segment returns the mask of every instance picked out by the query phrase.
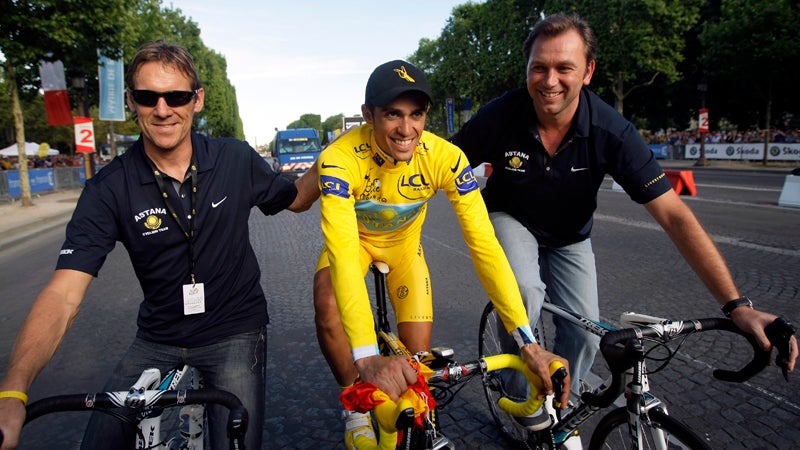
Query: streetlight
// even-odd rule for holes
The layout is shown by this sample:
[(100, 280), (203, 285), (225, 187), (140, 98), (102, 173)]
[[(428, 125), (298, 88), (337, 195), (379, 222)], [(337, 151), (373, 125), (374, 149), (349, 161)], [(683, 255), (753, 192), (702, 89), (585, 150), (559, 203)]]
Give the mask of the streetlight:
[(701, 93), (701, 112), (698, 124), (698, 128), (700, 139), (700, 154), (695, 166), (707, 166), (707, 161), (705, 153), (705, 134), (707, 130), (707, 125), (703, 123), (703, 113), (705, 109), (706, 94), (708, 86), (704, 77), (697, 86), (697, 90)]
[[(86, 85), (85, 72), (82, 68), (74, 68), (72, 71), (71, 79), (73, 87), (77, 93), (77, 112), (84, 117), (89, 117), (87, 87)], [(95, 174), (94, 154), (93, 153), (85, 153), (83, 156), (83, 160), (86, 180), (90, 179)]]

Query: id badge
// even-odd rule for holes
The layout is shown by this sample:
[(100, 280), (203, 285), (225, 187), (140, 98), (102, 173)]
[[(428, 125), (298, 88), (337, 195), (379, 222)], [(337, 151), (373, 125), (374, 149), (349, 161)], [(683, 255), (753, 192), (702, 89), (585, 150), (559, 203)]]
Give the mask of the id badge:
[(196, 283), (194, 284), (187, 284), (183, 285), (183, 298), (184, 314), (189, 315), (203, 313), (205, 312), (205, 308), (204, 287), (203, 283)]

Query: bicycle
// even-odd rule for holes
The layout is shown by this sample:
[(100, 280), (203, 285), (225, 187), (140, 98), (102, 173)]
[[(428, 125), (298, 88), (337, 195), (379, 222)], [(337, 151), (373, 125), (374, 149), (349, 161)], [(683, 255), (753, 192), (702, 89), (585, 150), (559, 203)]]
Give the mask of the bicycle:
[[(154, 368), (144, 370), (139, 379), (126, 391), (116, 391), (60, 395), (42, 398), (27, 405), (25, 425), (46, 414), (71, 411), (95, 411), (112, 415), (125, 423), (136, 424), (137, 430), (133, 447), (138, 450), (152, 449), (175, 450), (201, 450), (209, 447), (204, 443), (205, 413), (203, 404), (216, 404), (226, 407), (229, 411), (227, 429), (230, 450), (245, 450), (244, 438), (248, 425), (248, 414), (240, 399), (228, 391), (203, 388), (199, 377), (189, 365), (182, 365), (171, 370), (162, 378), (159, 370)], [(166, 438), (161, 437), (162, 415), (167, 409), (180, 407), (180, 424), (175, 431)], [(185, 377), (192, 372), (187, 389), (178, 389)]]
[[(496, 354), (464, 363), (455, 362), (453, 349), (443, 347), (433, 347), (430, 353), (412, 354), (391, 330), (386, 302), (386, 276), (389, 267), (384, 263), (376, 261), (369, 267), (374, 276), (376, 319), (375, 325), (381, 354), (385, 356), (403, 356), (416, 361), (419, 365), (421, 373), (428, 373), (427, 383), (418, 389), (417, 394), (425, 404), (422, 410), (406, 397), (396, 403), (388, 398), (375, 406), (368, 402), (373, 414), (373, 422), (378, 431), (378, 449), (384, 450), (403, 449), (423, 449), (427, 450), (454, 449), (454, 444), (441, 433), (438, 421), (438, 408), (443, 408), (451, 402), (468, 381), (500, 370), (514, 370), (523, 374), (533, 395), (521, 400), (501, 399), (498, 407), (512, 416), (527, 416), (538, 410), (543, 404), (544, 399), (537, 399), (536, 393), (542, 390), (542, 380), (530, 371), (519, 355), (507, 354)], [(564, 367), (551, 367), (552, 379), (556, 385), (567, 375)], [(369, 448), (360, 436), (356, 441), (357, 448)], [(354, 391), (346, 390), (343, 396), (352, 399), (348, 394)], [(365, 405), (362, 412), (369, 410)]]
[[(664, 368), (678, 352), (666, 346), (672, 340), (682, 344), (688, 336), (698, 332), (717, 330), (732, 332), (744, 336), (753, 348), (753, 359), (738, 371), (716, 369), (712, 372), (715, 378), (730, 382), (744, 382), (770, 364), (771, 353), (760, 349), (751, 335), (741, 332), (730, 319), (713, 318), (676, 321), (630, 312), (622, 313), (620, 323), (628, 328), (616, 329), (610, 325), (588, 319), (545, 301), (542, 311), (569, 321), (601, 337), (600, 350), (612, 374), (601, 384), (592, 390), (581, 393), (575, 405), (562, 417), (560, 409), (554, 408), (555, 422), (550, 428), (537, 432), (530, 432), (516, 425), (511, 417), (497, 406), (497, 400), (511, 395), (505, 390), (502, 372), (492, 373), (483, 378), (486, 397), (494, 420), (504, 436), (516, 447), (532, 449), (558, 449), (592, 416), (621, 398), (625, 399), (625, 405), (613, 409), (601, 418), (590, 438), (589, 449), (711, 449), (710, 445), (687, 426), (668, 414), (666, 404), (651, 393), (648, 375)], [(482, 356), (502, 353), (504, 347), (498, 327), (499, 319), (493, 305), (489, 302), (481, 316), (479, 342), (479, 352)], [(789, 352), (789, 339), (795, 333), (794, 326), (779, 317), (767, 329), (767, 335), (778, 351), (776, 363), (783, 371), (784, 378), (788, 379), (786, 364)], [(546, 345), (543, 334), (546, 324), (542, 313), (534, 332), (541, 345)], [(648, 358), (662, 363), (656, 370), (648, 372), (645, 362)], [(651, 356), (658, 348), (665, 352), (664, 356)]]

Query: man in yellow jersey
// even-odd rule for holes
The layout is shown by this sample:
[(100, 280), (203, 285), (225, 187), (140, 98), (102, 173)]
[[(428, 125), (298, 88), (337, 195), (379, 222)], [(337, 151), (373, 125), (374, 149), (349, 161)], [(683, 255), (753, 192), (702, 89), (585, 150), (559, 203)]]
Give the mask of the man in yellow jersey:
[[(425, 74), (406, 61), (394, 60), (377, 67), (368, 80), (362, 113), (367, 123), (346, 133), (328, 146), (318, 159), (321, 192), (320, 205), (325, 245), (316, 268), (314, 289), (317, 335), (320, 346), (338, 383), (343, 388), (352, 385), (357, 378), (375, 384), (395, 400), (417, 379), (416, 373), (403, 357), (383, 357), (379, 353), (365, 277), (370, 262), (377, 260), (387, 263), (390, 269), (387, 279), (389, 295), (397, 320), (397, 329), (401, 340), (412, 353), (429, 351), (433, 317), (430, 277), (420, 239), (428, 201), (440, 189), (444, 191), (454, 208), (480, 280), (498, 310), (506, 328), (516, 341), (528, 366), (543, 379), (546, 393), (554, 392), (547, 368), (554, 359), (567, 366), (566, 360), (544, 350), (535, 343), (514, 275), (494, 232), (476, 180), (466, 157), (458, 147), (424, 130), (431, 94)], [(362, 434), (375, 439), (368, 416), (346, 410), (345, 445), (353, 449), (355, 437)], [(534, 430), (550, 424), (547, 414), (540, 414), (523, 423)], [(561, 399), (565, 405), (569, 394), (567, 388)]]

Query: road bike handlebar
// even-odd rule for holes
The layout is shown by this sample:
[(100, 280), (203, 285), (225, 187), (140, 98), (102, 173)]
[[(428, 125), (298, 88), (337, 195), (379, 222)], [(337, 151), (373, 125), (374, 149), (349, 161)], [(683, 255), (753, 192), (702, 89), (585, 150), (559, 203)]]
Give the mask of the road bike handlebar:
[[(229, 411), (227, 430), (231, 449), (245, 449), (244, 438), (248, 425), (248, 413), (238, 396), (226, 391), (210, 389), (191, 389), (189, 390), (153, 390), (123, 391), (62, 395), (44, 398), (31, 403), (26, 407), (27, 411), (25, 425), (45, 414), (70, 411), (107, 411), (122, 408), (130, 408), (136, 411), (144, 411), (159, 407), (167, 407), (190, 404), (217, 404), (226, 407)], [(3, 439), (0, 435), (0, 444)]]
[[(612, 373), (612, 380), (610, 386), (600, 394), (586, 392), (581, 395), (582, 400), (593, 406), (604, 407), (610, 405), (623, 391), (623, 374), (635, 364), (642, 350), (635, 345), (643, 337), (665, 342), (696, 332), (715, 330), (729, 331), (744, 336), (753, 348), (753, 359), (739, 370), (714, 369), (713, 376), (717, 379), (730, 382), (744, 382), (760, 372), (770, 364), (771, 351), (762, 350), (756, 342), (755, 337), (738, 329), (731, 319), (717, 318), (707, 318), (647, 325), (607, 332), (601, 339), (600, 350)], [(777, 318), (773, 323), (766, 327), (765, 331), (773, 346), (777, 349), (776, 364), (782, 368), (784, 377), (788, 380), (787, 365), (790, 350), (789, 341), (795, 330), (789, 322), (782, 318)]]
[[(516, 416), (527, 416), (539, 410), (544, 402), (544, 398), (537, 398), (543, 389), (542, 379), (528, 369), (523, 359), (517, 355), (509, 354), (500, 354), (483, 357), (477, 360), (465, 363), (452, 363), (435, 371), (428, 380), (429, 384), (443, 383), (452, 384), (458, 383), (467, 377), (499, 370), (508, 369), (519, 371), (525, 376), (530, 388), (530, 394), (525, 401), (517, 402), (505, 397), (499, 398), (498, 403), (499, 407), (510, 414)], [(414, 417), (413, 408), (407, 403), (398, 403), (388, 400), (372, 409), (383, 430), (394, 432), (408, 428)], [(560, 363), (554, 362), (550, 367), (551, 376), (558, 382), (566, 375), (566, 370)]]

